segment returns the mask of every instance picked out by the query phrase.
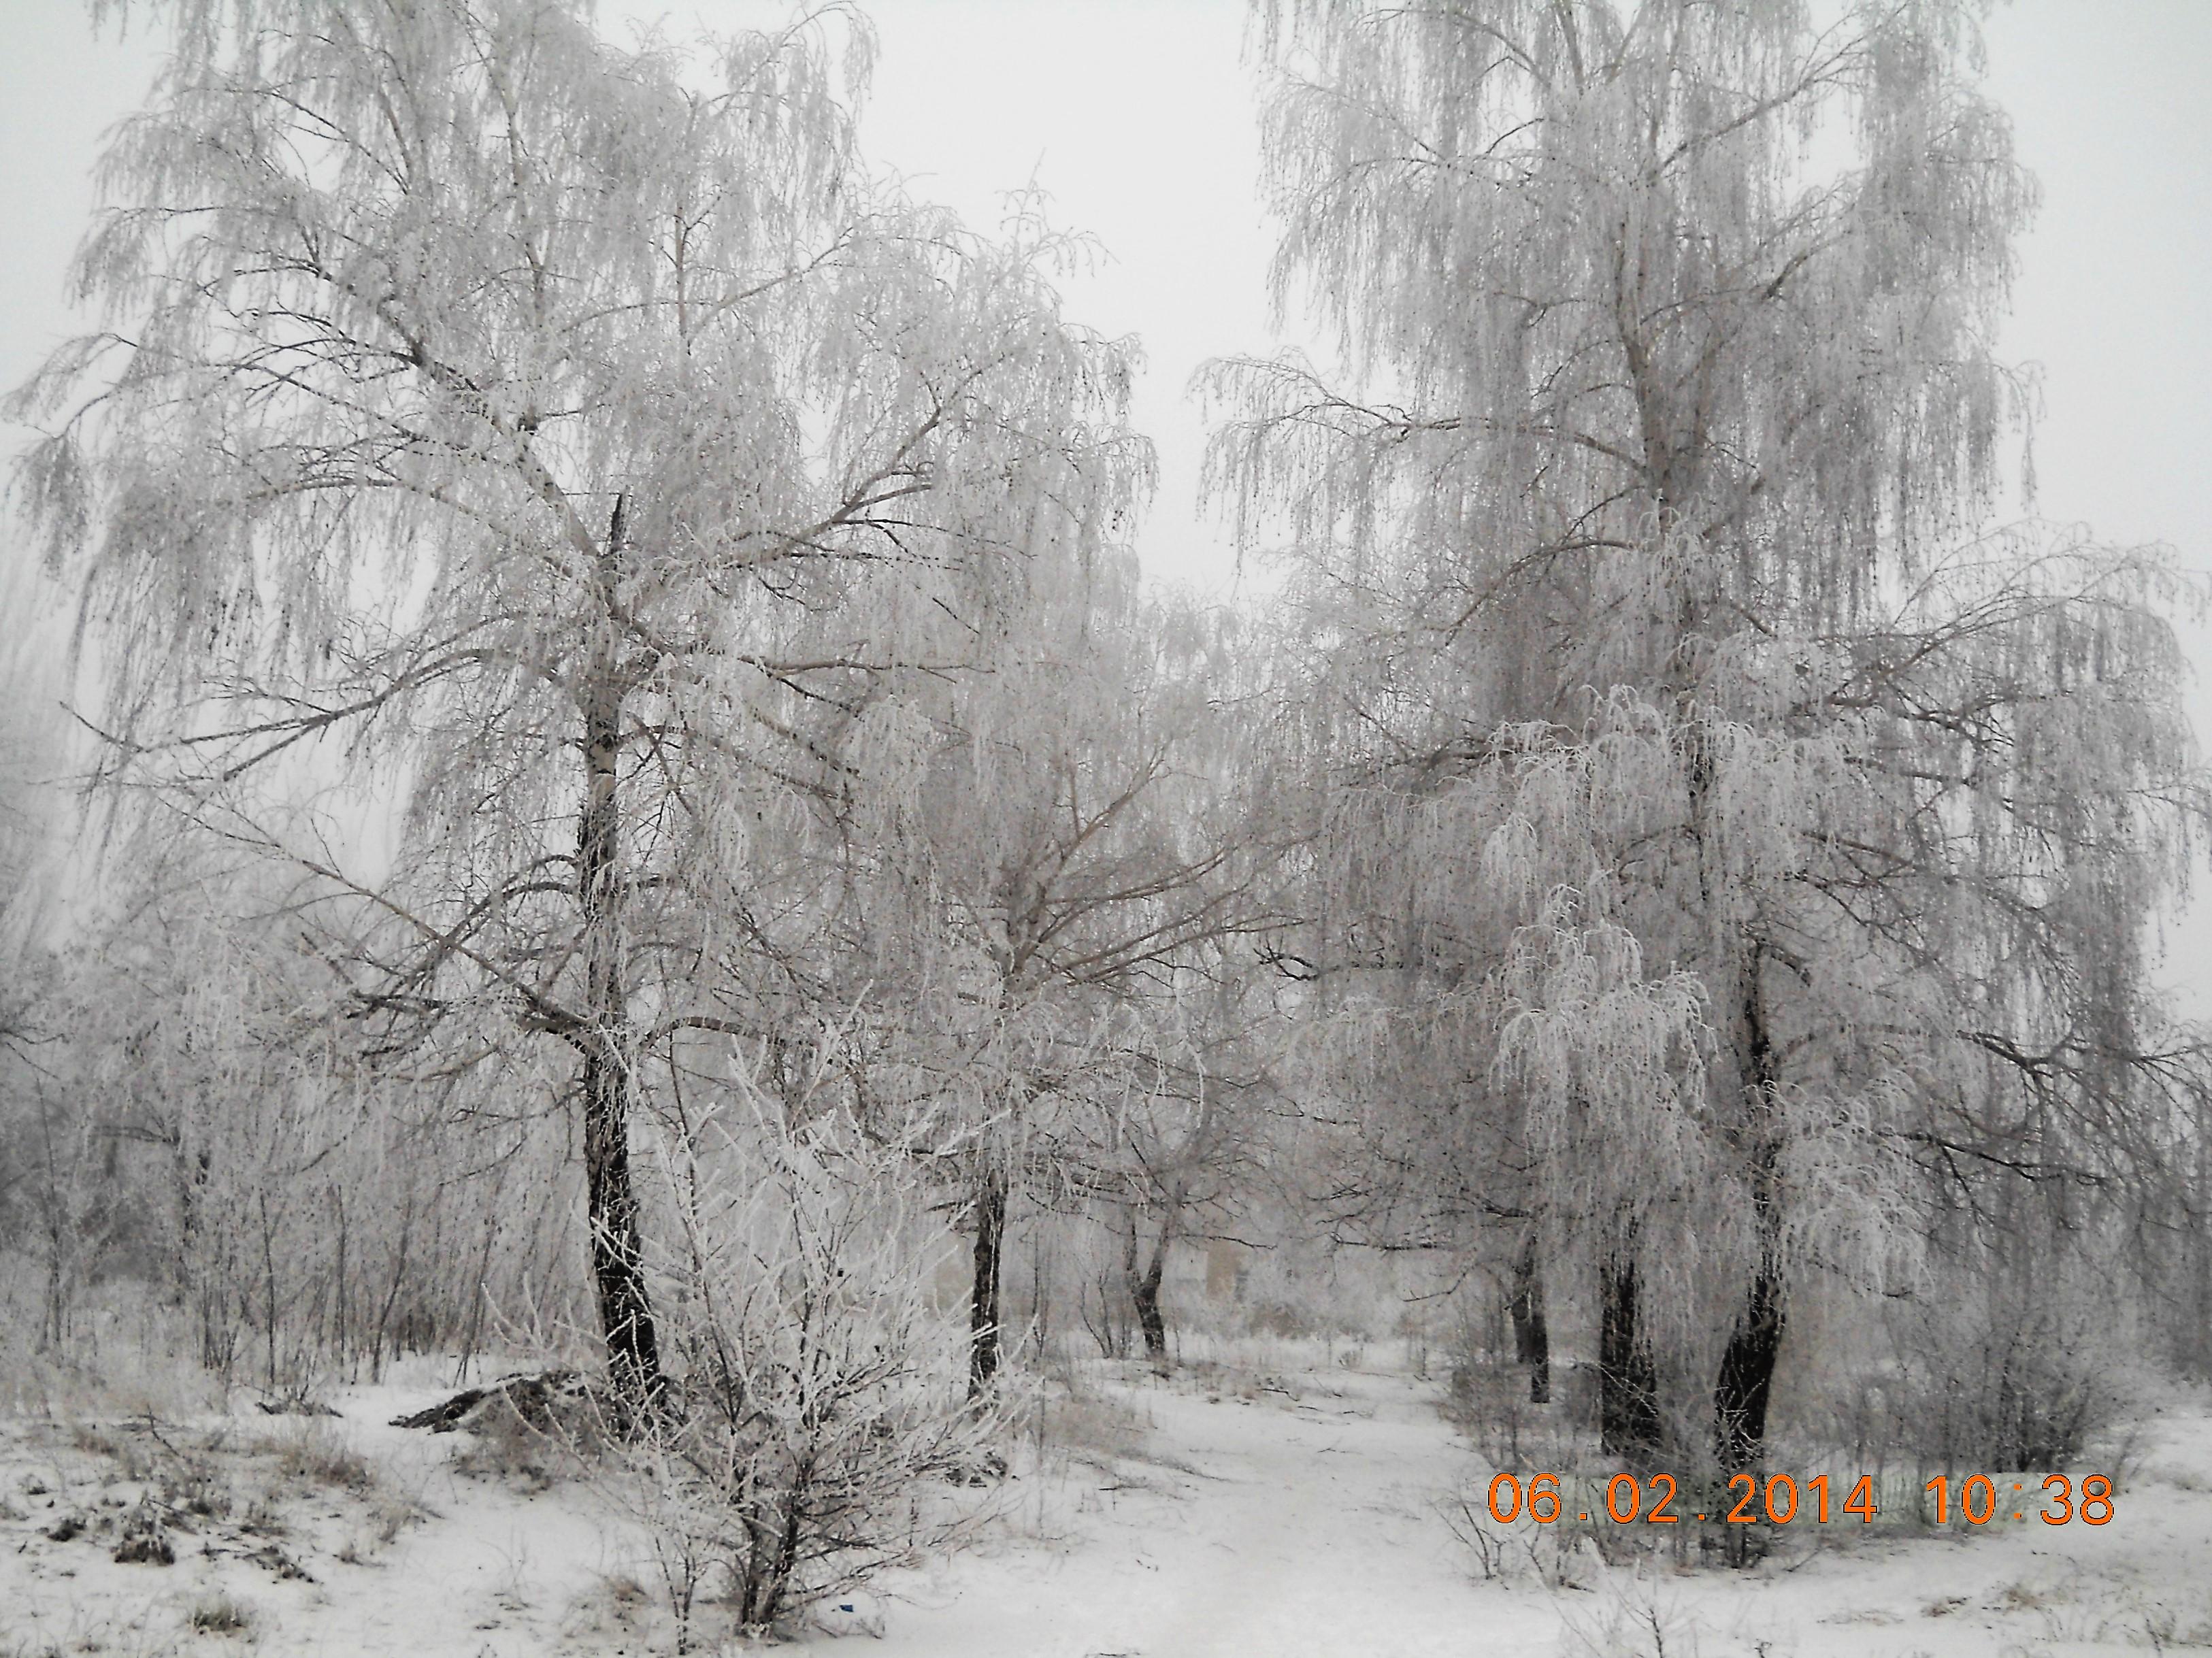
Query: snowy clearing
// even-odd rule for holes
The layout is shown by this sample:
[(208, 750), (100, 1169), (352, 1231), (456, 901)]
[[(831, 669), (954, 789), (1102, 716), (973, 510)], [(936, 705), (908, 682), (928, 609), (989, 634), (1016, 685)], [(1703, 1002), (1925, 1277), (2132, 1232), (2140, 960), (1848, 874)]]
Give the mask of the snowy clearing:
[[(2212, 1646), (2212, 1418), (2200, 1403), (2169, 1406), (2153, 1419), (2110, 1522), (1818, 1544), (1805, 1531), (1746, 1572), (1572, 1562), (1573, 1587), (1486, 1582), (1437, 1514), (1438, 1500), (1490, 1472), (1437, 1415), (1433, 1384), (1343, 1369), (1281, 1376), (1214, 1369), (1158, 1380), (1137, 1370), (1086, 1372), (1006, 1485), (981, 1548), (889, 1576), (878, 1594), (823, 1608), (783, 1649), (881, 1653), (887, 1658), (1341, 1658), (1504, 1653), (1826, 1658), (1826, 1655), (2067, 1655)], [(436, 1436), (386, 1425), (440, 1390), (390, 1385), (341, 1394), (339, 1419), (241, 1416), (188, 1424), (9, 1422), (0, 1441), (0, 1655), (253, 1653), (477, 1658), (666, 1652), (674, 1638), (653, 1559), (634, 1526), (584, 1482), (545, 1473), (465, 1433)], [(125, 1541), (157, 1529), (174, 1564), (115, 1560)], [(701, 1650), (720, 1650), (711, 1616), (701, 1618)]]

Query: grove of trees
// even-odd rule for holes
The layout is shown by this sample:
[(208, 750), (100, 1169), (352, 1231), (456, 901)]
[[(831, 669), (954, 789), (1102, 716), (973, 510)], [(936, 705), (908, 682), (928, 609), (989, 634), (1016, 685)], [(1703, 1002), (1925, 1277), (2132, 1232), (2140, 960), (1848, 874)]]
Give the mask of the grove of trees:
[[(1743, 1473), (1789, 1442), (1886, 1429), (1911, 1455), (2063, 1461), (2100, 1425), (2085, 1284), (2136, 1309), (2162, 1363), (2212, 1360), (2206, 1048), (2153, 991), (2154, 936), (2182, 895), (2207, 810), (2172, 619), (2198, 598), (2159, 550), (2113, 548), (2032, 518), (2031, 389), (1992, 347), (2036, 191), (1978, 76), (1978, 4), (1774, 0), (1255, 0), (1278, 313), (1321, 355), (1218, 359), (1206, 373), (1211, 495), (1279, 586), (1237, 611), (1146, 583), (1135, 556), (1153, 457), (1127, 415), (1138, 349), (1064, 317), (1054, 275), (1081, 250), (1024, 196), (988, 235), (882, 181), (854, 137), (872, 36), (841, 6), (729, 39), (619, 45), (577, 0), (174, 0), (132, 9), (171, 48), (148, 105), (114, 133), (73, 284), (94, 322), (17, 391), (9, 547), (73, 606), (76, 732), (20, 758), (0, 805), (0, 1292), (24, 1353), (68, 1357), (128, 1299), (179, 1360), (295, 1397), (413, 1351), (582, 1363), (691, 1574), (719, 1562), (756, 1623), (897, 1548), (902, 1491), (989, 1454), (1009, 1370), (1051, 1345), (1052, 1247), (1164, 1367), (1192, 1240), (1420, 1255), (1456, 1286), (1461, 1372), (1500, 1371), (1609, 1466)], [(38, 768), (82, 774), (73, 805), (14, 780)], [(843, 1509), (817, 1500), (823, 1458), (855, 1469)]]
[(1268, 114), (1283, 220), (1278, 304), (1312, 303), (1334, 328), (1341, 383), (1291, 359), (1223, 364), (1216, 476), (1254, 533), (1285, 535), (1305, 678), (1291, 714), (1330, 788), (1315, 802), (1311, 958), (1348, 1018), (1382, 1023), (1368, 1066), (1420, 1042), (1425, 1085), (1387, 1084), (1413, 1110), (1482, 1114), (1480, 1150), (1515, 1175), (1454, 1174), (1596, 1265), (1606, 1448), (1649, 1461), (1664, 1444), (1650, 1324), (1671, 1317), (1707, 1347), (1714, 1459), (1729, 1473), (1761, 1461), (1772, 1381), (1798, 1282), (1811, 1269), (1890, 1284), (1900, 1249), (1938, 1234), (1926, 1206), (1978, 1202), (1993, 1173), (2062, 1194), (2099, 1179), (2140, 1193), (2166, 1156), (2174, 1078), (2196, 1056), (2145, 997), (2144, 941), (2184, 877), (2187, 825), (2203, 807), (2165, 612), (2179, 587), (2154, 557), (1990, 519), (2027, 416), (2024, 392), (1989, 349), (2033, 191), (1972, 75), (1976, 8), (1863, 6), (1825, 28), (1798, 6), (1604, 8), (1506, 4), (1401, 10), (1282, 4), (1260, 15), (1268, 54), (1294, 68)]

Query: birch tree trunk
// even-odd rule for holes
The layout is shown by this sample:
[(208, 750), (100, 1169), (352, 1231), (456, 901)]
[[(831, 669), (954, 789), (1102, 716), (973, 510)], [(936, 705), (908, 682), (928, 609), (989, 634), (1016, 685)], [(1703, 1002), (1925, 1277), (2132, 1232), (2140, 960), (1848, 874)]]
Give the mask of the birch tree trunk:
[(1599, 1360), (1601, 1447), (1605, 1455), (1636, 1469), (1656, 1466), (1663, 1446), (1656, 1362), (1648, 1331), (1640, 1268), (1635, 1254), (1636, 1236), (1632, 1228), (1600, 1258), (1598, 1267), (1600, 1313)]
[(1550, 1345), (1544, 1285), (1539, 1259), (1539, 1239), (1532, 1228), (1515, 1258), (1507, 1308), (1514, 1333), (1516, 1362), (1528, 1369), (1530, 1401), (1537, 1405), (1551, 1401)]
[(975, 1236), (970, 1307), (970, 1340), (969, 1394), (971, 1399), (983, 1399), (994, 1385), (1002, 1361), (1002, 1296), (1003, 1256), (1010, 1196), (1008, 1178), (1003, 1168), (988, 1163), (976, 1181), (972, 1206)]
[(1170, 1237), (1168, 1230), (1163, 1227), (1141, 1271), (1130, 1275), (1129, 1291), (1147, 1358), (1157, 1366), (1165, 1365), (1167, 1357), (1167, 1338), (1160, 1297)]

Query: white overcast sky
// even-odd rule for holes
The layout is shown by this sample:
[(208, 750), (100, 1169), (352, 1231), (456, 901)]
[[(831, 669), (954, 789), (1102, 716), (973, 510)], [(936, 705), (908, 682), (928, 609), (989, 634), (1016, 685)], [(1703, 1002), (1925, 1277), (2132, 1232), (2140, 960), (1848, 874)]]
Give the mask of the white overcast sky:
[[(1252, 76), (1242, 60), (1242, 0), (878, 0), (866, 6), (882, 46), (864, 137), (874, 161), (904, 174), (915, 196), (945, 202), (982, 227), (995, 223), (1000, 193), (1034, 180), (1051, 194), (1056, 222), (1097, 235), (1108, 256), (1093, 275), (1067, 283), (1068, 314), (1104, 331), (1140, 336), (1149, 361), (1135, 415), (1160, 452), (1162, 489), (1140, 544), (1152, 574), (1222, 591), (1235, 577), (1230, 548), (1194, 510), (1200, 425), (1183, 387), (1206, 356), (1270, 348)], [(2042, 512), (2118, 541), (2170, 543), (2187, 567), (2212, 571), (2212, 110), (2203, 76), (2212, 58), (2212, 0), (2022, 0), (1996, 10), (1989, 27), (1990, 87), (2014, 118), (2018, 154), (2042, 180), (2045, 206), (2026, 245), (2007, 353), (2042, 365), (2045, 408), (2036, 445)], [(62, 271), (93, 203), (88, 173), (103, 128), (137, 102), (154, 61), (145, 39), (97, 39), (71, 0), (0, 0), (0, 386), (14, 386), (71, 326)], [(2172, 968), (2194, 1011), (2212, 1014), (2212, 903), (2177, 926)], [(677, 32), (776, 21), (789, 9), (769, 0), (695, 0), (664, 8)], [(2193, 701), (2200, 732), (2212, 741), (2212, 631), (2191, 630), (2202, 677)], [(0, 580), (0, 635), (20, 629), (21, 586)], [(605, 15), (662, 15), (659, 5), (605, 1)]]

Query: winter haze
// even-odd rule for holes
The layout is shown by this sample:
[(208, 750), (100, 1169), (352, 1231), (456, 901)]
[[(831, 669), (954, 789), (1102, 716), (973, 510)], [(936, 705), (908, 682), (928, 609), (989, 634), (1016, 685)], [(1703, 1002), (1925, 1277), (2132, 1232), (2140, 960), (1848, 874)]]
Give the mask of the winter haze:
[[(2045, 1657), (2212, 1645), (2212, 896), (2207, 889), (2212, 580), (2210, 9), (2183, 0), (994, 0), (640, 6), (575, 0), (0, 0), (0, 382), (10, 486), (0, 552), (0, 1654), (861, 1652), (982, 1658), (1517, 1653), (1589, 1658)], [(166, 119), (125, 130), (176, 53)]]

